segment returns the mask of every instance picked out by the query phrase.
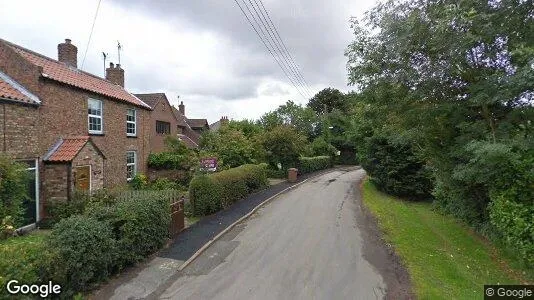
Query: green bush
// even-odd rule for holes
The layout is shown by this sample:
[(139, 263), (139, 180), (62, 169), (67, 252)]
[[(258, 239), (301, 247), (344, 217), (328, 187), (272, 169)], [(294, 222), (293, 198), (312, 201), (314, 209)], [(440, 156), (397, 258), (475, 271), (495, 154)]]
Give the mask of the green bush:
[(310, 145), (310, 151), (313, 156), (332, 156), (336, 155), (337, 151), (338, 151), (333, 145), (329, 143), (322, 137), (317, 137), (319, 138), (314, 139), (312, 143)]
[(149, 183), (149, 187), (147, 187), (151, 190), (175, 190), (179, 189), (179, 185), (175, 182), (167, 178), (159, 178), (154, 181)]
[(173, 169), (188, 170), (192, 167), (192, 163), (189, 155), (182, 155), (171, 152), (162, 152), (158, 153), (151, 153), (148, 157), (148, 166), (155, 169)]
[(534, 267), (534, 204), (519, 203), (512, 200), (514, 197), (506, 193), (504, 193), (494, 198), (489, 207), (491, 224), (496, 227), (499, 232), (502, 236), (506, 244), (517, 251), (528, 266)]
[(24, 209), (23, 201), (27, 199), (27, 185), (28, 175), (23, 165), (14, 161), (6, 156), (0, 154), (0, 220), (7, 216), (11, 216), (15, 227), (23, 226), (24, 224), (25, 207)]
[(40, 262), (43, 258), (44, 242), (47, 232), (43, 231), (34, 231), (27, 235), (15, 237), (0, 241), (0, 288), (0, 299), (8, 299), (13, 295), (9, 295), (5, 287), (8, 281), (15, 279), (22, 283), (39, 283), (39, 272), (41, 266)]
[(268, 182), (265, 165), (244, 165), (239, 167), (230, 169), (209, 175), (200, 175), (195, 177), (190, 184), (189, 191), (190, 198), (193, 204), (193, 213), (196, 215), (208, 215), (228, 206), (251, 193), (267, 186)]
[(129, 183), (132, 189), (133, 188), (135, 190), (142, 190), (147, 188), (148, 184), (148, 179), (146, 175), (139, 173), (133, 177)]
[(326, 169), (333, 166), (332, 158), (329, 156), (318, 156), (316, 157), (301, 157), (299, 160), (299, 173), (304, 174)]
[(390, 194), (413, 199), (429, 198), (433, 186), (429, 172), (427, 169), (424, 162), (417, 157), (408, 141), (404, 140), (396, 140), (384, 137), (374, 136), (369, 139), (364, 153), (362, 153), (362, 165), (371, 177), (371, 181), (382, 190)]
[(169, 235), (168, 230), (170, 222), (170, 204), (164, 194), (150, 193), (141, 193), (132, 197), (120, 200), (113, 204), (108, 206), (98, 206), (86, 212), (87, 215), (105, 223), (112, 229), (113, 235), (117, 242), (117, 258), (115, 262), (115, 267), (119, 269), (132, 264), (140, 260), (163, 246)]
[(74, 216), (62, 220), (57, 224), (49, 237), (46, 241), (46, 251), (43, 255), (43, 265), (44, 278), (62, 286), (62, 296), (72, 296), (75, 292), (88, 290), (94, 284), (106, 279), (109, 275), (116, 259), (117, 248), (117, 244), (113, 237), (112, 229), (105, 223), (90, 217), (84, 216)]

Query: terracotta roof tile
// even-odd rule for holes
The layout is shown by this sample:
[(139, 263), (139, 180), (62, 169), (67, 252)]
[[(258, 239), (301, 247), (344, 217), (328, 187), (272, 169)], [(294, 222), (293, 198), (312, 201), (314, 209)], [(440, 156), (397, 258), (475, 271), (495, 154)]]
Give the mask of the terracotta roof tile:
[(112, 98), (126, 102), (137, 106), (150, 109), (150, 107), (132, 94), (128, 92), (122, 87), (107, 80), (67, 65), (63, 63), (6, 41), (6, 43), (10, 46), (19, 54), (33, 64), (43, 68), (42, 75), (47, 78), (89, 91)]
[(10, 100), (33, 104), (40, 104), (40, 100), (34, 95), (12, 79), (4, 73), (0, 71), (0, 98)]
[(45, 161), (56, 162), (67, 162), (72, 161), (89, 140), (89, 136), (83, 136), (79, 137), (66, 138), (61, 140), (54, 147), (49, 154), (45, 157)]

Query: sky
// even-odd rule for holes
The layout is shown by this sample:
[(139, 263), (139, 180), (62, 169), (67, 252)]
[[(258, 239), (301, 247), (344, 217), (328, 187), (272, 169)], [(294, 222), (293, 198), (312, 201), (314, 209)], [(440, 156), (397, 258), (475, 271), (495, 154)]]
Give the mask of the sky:
[[(165, 92), (172, 104), (176, 105), (183, 100), (188, 118), (207, 118), (211, 124), (224, 116), (234, 119), (256, 119), (289, 100), (302, 104), (310, 100), (295, 89), (251, 27), (234, 0), (101, 0), (89, 47), (88, 41), (99, 0), (51, 0), (47, 1), (29, 0), (0, 0), (0, 37), (57, 60), (57, 44), (69, 37), (78, 48), (78, 67), (99, 76), (104, 76), (103, 51), (108, 54), (108, 62), (118, 63), (117, 40), (121, 43), (121, 65), (125, 71), (125, 88), (132, 93)], [(314, 94), (326, 87), (333, 87), (345, 92), (352, 89), (347, 84), (346, 58), (343, 52), (352, 39), (349, 18), (361, 17), (365, 11), (373, 6), (376, 0), (263, 0), (264, 6), (309, 86), (310, 94)]]

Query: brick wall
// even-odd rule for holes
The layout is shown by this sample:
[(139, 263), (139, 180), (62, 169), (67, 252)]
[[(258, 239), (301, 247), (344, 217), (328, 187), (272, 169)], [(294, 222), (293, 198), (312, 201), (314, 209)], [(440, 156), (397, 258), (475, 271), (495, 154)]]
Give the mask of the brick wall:
[(0, 152), (3, 152), (17, 159), (32, 158), (36, 158), (40, 156), (38, 144), (38, 131), (39, 121), (38, 108), (34, 106), (21, 105), (6, 102), (0, 103)]
[(177, 122), (173, 114), (172, 109), (169, 103), (165, 101), (160, 101), (153, 109), (150, 115), (150, 152), (160, 152), (165, 151), (165, 139), (168, 135), (156, 133), (156, 121), (162, 121), (170, 123), (170, 136), (176, 137), (179, 132), (178, 131)]
[[(126, 178), (126, 151), (137, 151), (137, 168), (138, 172), (146, 173), (146, 163), (149, 150), (149, 126), (150, 114), (147, 110), (114, 100), (70, 87), (47, 79), (39, 94), (42, 102), (40, 109), (41, 136), (40, 141), (40, 153), (46, 153), (60, 137), (88, 135), (88, 126), (87, 103), (89, 98), (103, 100), (103, 135), (91, 135), (92, 140), (103, 153), (106, 158), (104, 162), (104, 186), (109, 188), (127, 183)], [(131, 108), (136, 109), (137, 137), (128, 137), (126, 133), (126, 111)]]
[(68, 198), (68, 180), (70, 167), (70, 163), (63, 163), (59, 164), (45, 164), (43, 170), (43, 174), (46, 178), (46, 183), (42, 189), (43, 194), (47, 197), (47, 202), (62, 201), (66, 201)]
[(104, 158), (100, 154), (89, 141), (82, 149), (75, 158), (72, 162), (71, 188), (74, 192), (74, 190), (76, 167), (90, 165), (91, 175), (91, 185), (90, 190), (96, 190), (100, 189), (104, 187)]

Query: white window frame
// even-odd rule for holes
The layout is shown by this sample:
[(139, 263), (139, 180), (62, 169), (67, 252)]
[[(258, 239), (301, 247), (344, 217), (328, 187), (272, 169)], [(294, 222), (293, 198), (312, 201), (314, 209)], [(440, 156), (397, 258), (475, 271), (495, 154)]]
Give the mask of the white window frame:
[[(137, 118), (136, 109), (130, 108), (131, 109), (127, 109), (127, 114), (126, 112), (127, 119), (129, 115), (128, 114), (130, 111), (134, 113), (133, 114), (134, 121), (128, 121), (128, 118), (126, 121), (126, 132), (127, 136), (136, 136), (136, 128), (137, 128), (136, 124)], [(132, 133), (128, 133), (128, 124), (133, 124), (134, 132)]]
[[(88, 102), (88, 132), (91, 134), (102, 134), (103, 132), (103, 128), (104, 124), (103, 119), (103, 101), (101, 100), (90, 98), (89, 98), (87, 104)], [(100, 115), (96, 115), (92, 114), (89, 113), (89, 103), (93, 101), (99, 103), (100, 103)], [(91, 130), (90, 127), (90, 119), (92, 118), (96, 118), (100, 119), (100, 130)]]
[[(128, 181), (132, 180), (135, 176), (137, 172), (137, 156), (136, 151), (127, 151), (126, 154), (126, 172), (127, 181)], [(133, 166), (133, 172), (132, 177), (129, 178), (128, 175), (128, 167), (131, 167), (129, 166)], [(134, 159), (133, 163), (129, 163), (128, 160), (128, 155), (129, 153), (133, 153), (133, 159)]]

